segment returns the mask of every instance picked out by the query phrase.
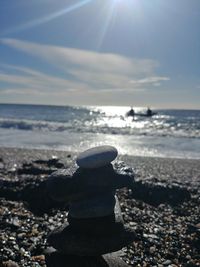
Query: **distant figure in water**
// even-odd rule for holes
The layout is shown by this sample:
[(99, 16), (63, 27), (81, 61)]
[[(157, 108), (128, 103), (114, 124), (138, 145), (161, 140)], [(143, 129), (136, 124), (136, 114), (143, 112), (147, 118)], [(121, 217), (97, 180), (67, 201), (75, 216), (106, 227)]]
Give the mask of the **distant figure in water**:
[(152, 116), (152, 111), (148, 106), (146, 113), (147, 116)]
[(135, 112), (133, 108), (131, 107), (130, 111), (128, 112), (128, 116), (134, 116), (135, 114)]

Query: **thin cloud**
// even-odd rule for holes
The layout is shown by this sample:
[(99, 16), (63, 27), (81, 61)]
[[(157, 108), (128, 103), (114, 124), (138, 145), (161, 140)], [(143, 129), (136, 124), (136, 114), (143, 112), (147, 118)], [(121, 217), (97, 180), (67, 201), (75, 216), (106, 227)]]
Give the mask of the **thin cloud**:
[[(10, 66), (6, 65), (7, 73), (3, 72), (0, 73), (0, 81), (14, 86), (18, 85), (22, 88), (34, 88), (37, 90), (42, 90), (45, 92), (60, 91), (65, 90), (65, 92), (67, 87), (69, 91), (82, 90), (83, 86), (79, 83), (78, 82), (74, 82), (54, 76), (45, 74), (41, 72), (29, 68), (14, 66)], [(18, 73), (14, 74), (11, 74), (10, 71), (14, 70)]]
[[(66, 94), (70, 92), (80, 93), (89, 92), (124, 91), (134, 92), (143, 91), (154, 86), (158, 87), (161, 83), (169, 80), (169, 77), (156, 75), (156, 70), (159, 65), (157, 61), (149, 59), (135, 59), (129, 58), (119, 55), (108, 53), (100, 53), (83, 50), (35, 43), (13, 39), (7, 39), (5, 38), (0, 40), (0, 44), (8, 46), (15, 49), (51, 64), (57, 71), (52, 75), (34, 69), (21, 66), (6, 66), (2, 67), (3, 71), (0, 72), (0, 81), (11, 85), (14, 87), (29, 88), (29, 90), (43, 91), (43, 93), (58, 94)], [(64, 78), (59, 77), (59, 72), (64, 73)]]
[(149, 76), (151, 77), (147, 77), (143, 79), (133, 80), (132, 79), (131, 83), (139, 86), (140, 84), (141, 86), (151, 84), (155, 86), (160, 86), (162, 81), (169, 81), (170, 79), (169, 77), (159, 76)]

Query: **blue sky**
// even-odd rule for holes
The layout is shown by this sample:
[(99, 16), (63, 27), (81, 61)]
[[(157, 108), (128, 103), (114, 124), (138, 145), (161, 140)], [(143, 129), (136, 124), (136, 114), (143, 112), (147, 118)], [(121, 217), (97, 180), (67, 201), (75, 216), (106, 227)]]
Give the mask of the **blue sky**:
[(81, 1), (63, 0), (0, 0), (0, 103), (18, 103), (88, 105), (122, 105), (179, 108), (200, 108), (200, 0), (85, 0)]

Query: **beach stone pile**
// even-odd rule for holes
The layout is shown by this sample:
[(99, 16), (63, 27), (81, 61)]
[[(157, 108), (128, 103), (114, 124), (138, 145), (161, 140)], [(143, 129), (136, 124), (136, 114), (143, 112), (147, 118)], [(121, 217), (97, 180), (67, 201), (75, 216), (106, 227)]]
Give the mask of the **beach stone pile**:
[(92, 267), (125, 267), (128, 265), (119, 258), (115, 252), (130, 244), (135, 238), (135, 232), (124, 225), (120, 207), (118, 199), (116, 195), (116, 190), (125, 187), (132, 188), (134, 184), (134, 174), (131, 168), (125, 167), (120, 170), (115, 169), (111, 162), (117, 157), (117, 149), (111, 146), (99, 146), (85, 151), (78, 156), (76, 162), (78, 166), (72, 166), (71, 168), (59, 170), (53, 173), (49, 178), (47, 183), (47, 187), (49, 194), (54, 200), (68, 203), (69, 208), (68, 217), (66, 223), (52, 232), (47, 239), (48, 244), (53, 248), (48, 251), (46, 255), (46, 262), (48, 267), (72, 266), (75, 267), (83, 266)]

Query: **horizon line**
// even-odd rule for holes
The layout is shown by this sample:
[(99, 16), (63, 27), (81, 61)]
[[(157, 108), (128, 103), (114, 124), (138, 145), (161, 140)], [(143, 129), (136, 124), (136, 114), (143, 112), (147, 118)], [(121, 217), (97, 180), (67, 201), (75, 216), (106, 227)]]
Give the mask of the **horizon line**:
[(104, 105), (98, 104), (72, 104), (74, 105), (68, 104), (58, 104), (34, 103), (24, 103), (6, 102), (0, 102), (0, 105), (19, 105), (42, 106), (62, 107), (93, 107), (91, 106), (100, 107), (126, 107), (141, 108), (145, 108), (149, 107), (152, 109), (163, 110), (161, 109), (174, 110), (200, 110), (200, 106), (199, 108), (187, 108), (163, 107), (156, 107), (149, 105), (140, 106), (132, 105), (118, 105), (110, 104)]

